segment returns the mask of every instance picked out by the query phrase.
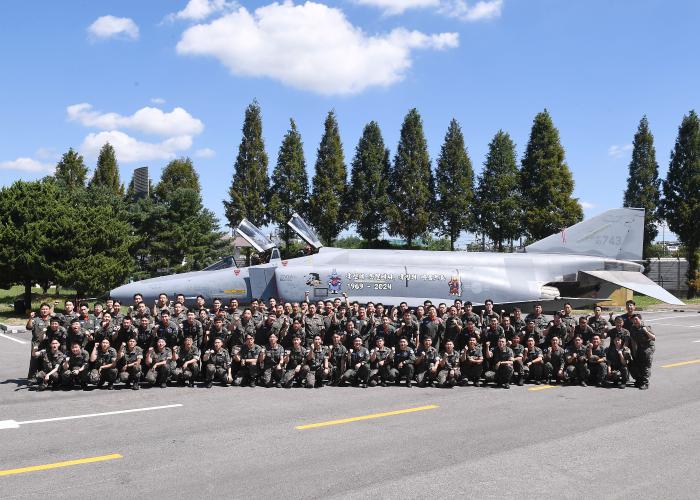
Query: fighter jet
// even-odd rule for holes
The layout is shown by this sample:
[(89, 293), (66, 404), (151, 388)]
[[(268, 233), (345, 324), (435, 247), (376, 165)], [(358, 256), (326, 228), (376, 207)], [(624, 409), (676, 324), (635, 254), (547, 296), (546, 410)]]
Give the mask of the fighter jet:
[(297, 213), (287, 223), (314, 251), (308, 255), (282, 260), (274, 244), (255, 226), (244, 219), (235, 230), (259, 252), (270, 257), (267, 262), (240, 269), (230, 257), (201, 271), (149, 279), (128, 284), (111, 291), (110, 297), (130, 303), (135, 293), (142, 293), (146, 302), (154, 300), (161, 292), (171, 296), (183, 292), (189, 301), (202, 294), (208, 302), (217, 297), (225, 301), (234, 297), (241, 303), (273, 297), (283, 301), (326, 300), (344, 296), (362, 303), (372, 301), (394, 306), (406, 301), (411, 308), (429, 300), (436, 304), (455, 300), (470, 301), (477, 307), (491, 298), (497, 306), (510, 309), (517, 306), (528, 308), (539, 302), (547, 312), (559, 311), (566, 301), (577, 307), (604, 302), (614, 290), (624, 287), (671, 304), (683, 304), (680, 300), (645, 276), (641, 265), (643, 237), (644, 209), (622, 208), (607, 211), (527, 246), (522, 253), (398, 250), (347, 249), (324, 247), (315, 233)]

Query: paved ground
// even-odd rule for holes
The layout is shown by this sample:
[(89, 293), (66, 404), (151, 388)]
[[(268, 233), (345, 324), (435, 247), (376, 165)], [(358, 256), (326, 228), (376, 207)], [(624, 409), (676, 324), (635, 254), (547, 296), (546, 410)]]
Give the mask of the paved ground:
[[(0, 429), (0, 497), (5, 498), (127, 498), (143, 494), (153, 497), (256, 497), (260, 498), (377, 497), (403, 498), (448, 497), (551, 497), (697, 498), (697, 464), (700, 460), (700, 387), (700, 362), (665, 368), (669, 364), (700, 359), (700, 313), (659, 312), (645, 315), (658, 337), (650, 390), (559, 387), (535, 391), (527, 386), (506, 390), (467, 387), (449, 390), (394, 387), (363, 389), (348, 388), (300, 389), (227, 388), (199, 389), (180, 388), (81, 392), (27, 392), (24, 379), (29, 348), (27, 332), (0, 337), (0, 421), (14, 420), (19, 427)], [(318, 422), (426, 406), (438, 408), (298, 431), (295, 427)], [(9, 475), (7, 470), (117, 454), (119, 458)], [(182, 404), (156, 410), (64, 420), (50, 420), (62, 417)]]

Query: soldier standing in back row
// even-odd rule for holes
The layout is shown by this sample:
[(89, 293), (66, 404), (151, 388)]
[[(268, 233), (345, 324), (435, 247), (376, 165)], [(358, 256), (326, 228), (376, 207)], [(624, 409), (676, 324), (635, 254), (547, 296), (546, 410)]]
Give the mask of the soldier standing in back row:
[(635, 313), (632, 320), (632, 325), (629, 331), (631, 340), (633, 362), (630, 367), (630, 371), (635, 381), (635, 386), (642, 390), (648, 389), (654, 352), (655, 352), (655, 335), (650, 331), (649, 327), (643, 326), (641, 316)]

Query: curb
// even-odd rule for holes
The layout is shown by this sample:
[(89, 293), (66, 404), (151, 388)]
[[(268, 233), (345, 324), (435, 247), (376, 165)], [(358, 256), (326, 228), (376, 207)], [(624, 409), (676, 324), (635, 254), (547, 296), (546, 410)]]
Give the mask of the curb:
[(7, 333), (15, 334), (20, 333), (20, 330), (18, 326), (11, 327), (7, 325), (3, 324), (0, 323), (0, 331)]

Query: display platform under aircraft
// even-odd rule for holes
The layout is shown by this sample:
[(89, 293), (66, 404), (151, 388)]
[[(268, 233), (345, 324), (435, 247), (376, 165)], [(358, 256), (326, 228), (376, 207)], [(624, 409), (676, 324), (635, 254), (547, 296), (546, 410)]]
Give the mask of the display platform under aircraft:
[(541, 303), (546, 312), (558, 311), (567, 301), (577, 308), (605, 301), (616, 288), (624, 287), (671, 304), (684, 303), (641, 273), (644, 209), (622, 208), (607, 211), (530, 245), (519, 253), (401, 250), (347, 249), (324, 247), (312, 229), (296, 213), (287, 224), (316, 252), (305, 256), (282, 260), (276, 247), (259, 229), (244, 219), (235, 230), (259, 252), (270, 257), (267, 263), (239, 268), (230, 256), (204, 270), (149, 279), (121, 286), (109, 292), (112, 298), (131, 304), (134, 293), (140, 293), (149, 304), (162, 292), (171, 297), (181, 292), (190, 301), (202, 294), (208, 302), (217, 297), (226, 302), (233, 297), (244, 304), (256, 299), (276, 298), (285, 302), (304, 301), (306, 296), (312, 301), (333, 299), (347, 293), (350, 299), (363, 303), (371, 301), (391, 305), (406, 302), (411, 307), (423, 304), (425, 300), (450, 303), (456, 299), (470, 301), (477, 307), (487, 299), (492, 299), (496, 305), (508, 309), (518, 306), (529, 310), (534, 303)]

